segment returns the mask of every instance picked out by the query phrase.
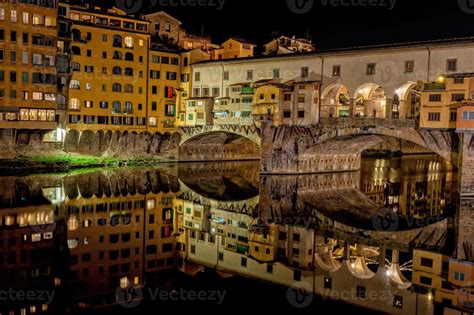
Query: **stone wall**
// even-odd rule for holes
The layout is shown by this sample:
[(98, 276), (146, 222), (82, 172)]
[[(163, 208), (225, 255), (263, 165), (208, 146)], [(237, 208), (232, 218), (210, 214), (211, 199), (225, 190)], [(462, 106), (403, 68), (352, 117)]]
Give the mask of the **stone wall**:
[[(261, 157), (261, 172), (271, 174), (291, 174), (314, 173), (329, 171), (337, 171), (358, 170), (360, 166), (360, 155), (363, 151), (381, 143), (388, 138), (396, 139), (402, 142), (398, 145), (403, 152), (403, 142), (410, 142), (439, 155), (456, 166), (458, 165), (458, 136), (454, 132), (439, 130), (422, 130), (416, 129), (413, 121), (349, 118), (347, 119), (324, 119), (321, 124), (312, 126), (272, 126), (268, 124), (262, 124)], [(411, 151), (419, 151), (414, 148), (406, 147)]]
[(156, 159), (166, 161), (176, 161), (178, 157), (178, 149), (181, 138), (181, 134), (177, 133), (172, 134), (168, 133), (162, 134), (158, 133), (152, 134), (146, 132), (138, 134), (137, 133), (104, 131), (83, 131), (71, 130), (67, 131), (64, 142), (49, 142), (43, 141), (43, 135), (40, 133), (15, 131), (10, 132), (2, 131), (0, 134), (0, 150), (2, 151), (1, 158), (6, 159), (14, 159), (19, 157), (38, 156), (55, 156), (69, 154), (74, 154), (101, 157), (112, 157), (128, 159)]

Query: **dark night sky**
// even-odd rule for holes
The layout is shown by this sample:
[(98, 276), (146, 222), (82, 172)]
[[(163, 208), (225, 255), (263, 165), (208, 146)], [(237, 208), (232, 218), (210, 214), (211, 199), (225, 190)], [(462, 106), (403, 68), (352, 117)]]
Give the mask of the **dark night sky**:
[[(182, 21), (186, 28), (200, 34), (203, 24), (205, 35), (211, 35), (216, 43), (230, 36), (241, 36), (261, 45), (270, 39), (272, 32), (301, 36), (308, 32), (319, 49), (335, 48), (361, 45), (378, 44), (470, 36), (474, 36), (474, 0), (397, 0), (393, 10), (389, 10), (385, 7), (361, 7), (351, 6), (347, 7), (326, 5), (321, 4), (326, 0), (315, 0), (311, 11), (305, 14), (295, 14), (288, 7), (287, 0), (220, 0), (225, 2), (223, 9), (218, 11), (216, 7), (160, 6), (160, 0), (143, 0), (141, 12), (148, 12), (164, 10)], [(472, 14), (462, 11), (458, 2), (473, 3)], [(378, 2), (387, 2), (390, 0), (371, 0)], [(368, 0), (344, 0), (357, 2)], [(150, 3), (156, 3), (154, 7), (150, 9)], [(105, 0), (94, 0), (98, 3), (105, 2)], [(197, 1), (195, 0), (174, 0), (178, 1)], [(217, 0), (199, 0), (216, 2)]]

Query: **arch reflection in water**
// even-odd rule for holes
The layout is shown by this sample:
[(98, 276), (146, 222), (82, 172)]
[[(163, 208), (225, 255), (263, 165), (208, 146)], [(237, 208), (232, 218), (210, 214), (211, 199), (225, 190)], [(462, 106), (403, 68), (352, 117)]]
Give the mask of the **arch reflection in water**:
[[(51, 305), (49, 309), (60, 308), (64, 303), (76, 309), (80, 305), (92, 308), (116, 303), (116, 289), (125, 285), (135, 285), (141, 288), (160, 287), (177, 276), (168, 273), (178, 271), (193, 275), (204, 269), (216, 269), (221, 273), (240, 275), (289, 287), (307, 282), (320, 295), (346, 300), (350, 303), (390, 313), (410, 314), (416, 307), (419, 313), (429, 314), (434, 311), (433, 301), (449, 301), (457, 308), (467, 308), (470, 296), (459, 281), (462, 270), (472, 271), (472, 266), (459, 250), (454, 235), (463, 236), (463, 229), (453, 230), (448, 206), (455, 191), (454, 174), (429, 157), (414, 157), (406, 159), (371, 159), (364, 161), (362, 172), (260, 178), (257, 163), (192, 164), (158, 170), (138, 169), (107, 170), (79, 175), (53, 175), (3, 178), (1, 221), (3, 252), (2, 270), (10, 270), (3, 286), (14, 287), (24, 267), (28, 273), (45, 275), (40, 283), (30, 278), (31, 284), (54, 289), (58, 286), (64, 296)], [(400, 226), (404, 231), (380, 231), (373, 227), (373, 216), (383, 207), (396, 208), (400, 216), (431, 218), (440, 214), (436, 221), (416, 222), (411, 226)], [(21, 306), (7, 304), (0, 306), (6, 312)], [(370, 294), (378, 294), (375, 299), (367, 298)], [(447, 288), (449, 282), (458, 285)], [(31, 263), (25, 265), (22, 257)], [(460, 260), (447, 260), (459, 256)]]

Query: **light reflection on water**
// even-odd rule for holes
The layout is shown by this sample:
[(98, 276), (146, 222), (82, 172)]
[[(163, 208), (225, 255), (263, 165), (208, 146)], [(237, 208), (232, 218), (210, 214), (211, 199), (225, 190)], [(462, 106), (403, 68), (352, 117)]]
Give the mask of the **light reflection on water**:
[[(280, 294), (279, 303), (291, 309), (297, 300), (286, 287), (308, 286), (318, 294), (308, 308), (324, 305), (345, 308), (339, 300), (383, 312), (410, 314), (416, 307), (420, 314), (433, 314), (434, 302), (449, 301), (458, 308), (466, 306), (458, 288), (448, 285), (449, 257), (455, 257), (459, 248), (454, 235), (461, 232), (453, 224), (456, 213), (456, 173), (442, 161), (432, 156), (407, 156), (400, 158), (365, 158), (360, 172), (300, 176), (260, 177), (258, 163), (188, 164), (148, 168), (95, 171), (91, 173), (2, 177), (0, 208), (0, 265), (5, 276), (0, 289), (24, 290), (33, 287), (57, 293), (51, 304), (41, 300), (1, 303), (0, 312), (35, 310), (56, 311), (105, 308), (133, 309), (156, 304), (167, 305), (173, 301), (153, 299), (152, 289), (176, 290), (184, 287), (191, 291), (204, 288), (227, 291), (226, 304), (242, 298), (241, 285), (249, 286), (263, 294), (263, 298), (273, 299), (272, 294)], [(336, 303), (322, 301), (319, 294), (334, 299)], [(120, 294), (120, 288), (131, 290), (133, 294)], [(267, 283), (282, 285), (278, 288), (267, 288)], [(207, 304), (215, 303), (208, 297)]]

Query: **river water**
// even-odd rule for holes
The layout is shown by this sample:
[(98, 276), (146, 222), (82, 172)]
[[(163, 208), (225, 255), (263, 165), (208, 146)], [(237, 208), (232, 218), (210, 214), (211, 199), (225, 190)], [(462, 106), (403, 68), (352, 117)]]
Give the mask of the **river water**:
[(126, 313), (171, 307), (176, 310), (221, 307), (244, 311), (253, 308), (311, 312), (327, 309), (348, 313), (383, 313), (430, 314), (447, 309), (459, 309), (459, 290), (448, 284), (449, 259), (456, 256), (458, 248), (455, 225), (458, 203), (456, 172), (440, 158), (430, 155), (386, 158), (363, 158), (361, 171), (356, 172), (295, 176), (260, 176), (258, 162), (201, 163), (160, 166), (156, 168), (132, 168), (83, 170), (67, 173), (10, 176), (0, 178), (0, 266), (2, 273), (0, 284), (0, 314), (65, 313), (112, 311)]

